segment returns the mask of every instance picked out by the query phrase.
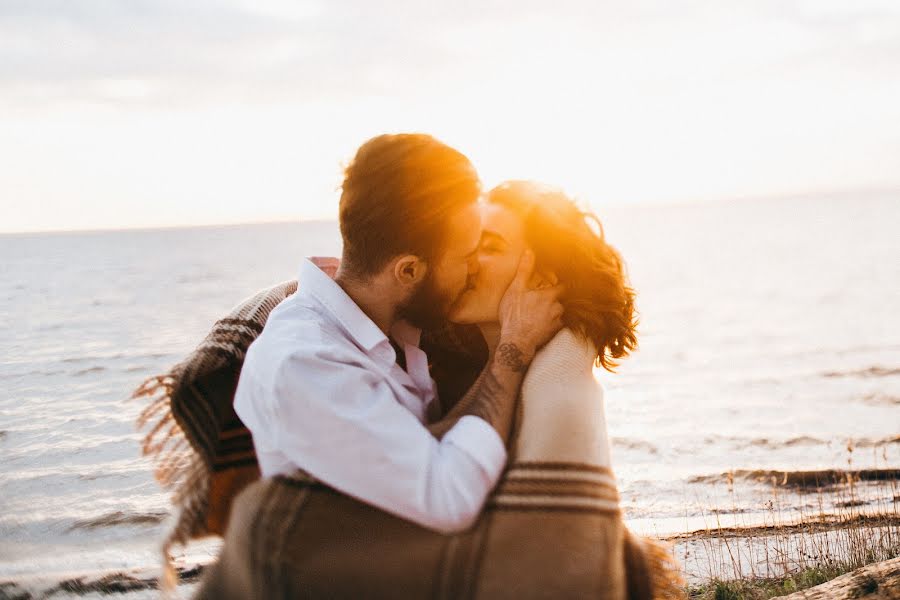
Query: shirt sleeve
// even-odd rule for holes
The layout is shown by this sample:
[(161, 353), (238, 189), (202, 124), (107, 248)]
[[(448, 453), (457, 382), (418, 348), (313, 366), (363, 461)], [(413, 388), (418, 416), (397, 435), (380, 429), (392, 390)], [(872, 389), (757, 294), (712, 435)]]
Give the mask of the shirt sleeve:
[(476, 520), (487, 497), (499, 478), (507, 458), (504, 444), (495, 430), (484, 420), (474, 416), (464, 416), (439, 442), (412, 413), (402, 406), (381, 374), (339, 358), (304, 354), (290, 356), (277, 370), (273, 396), (262, 420), (268, 421), (265, 428), (273, 446), (293, 463), (334, 488), (367, 503), (428, 528), (447, 533), (465, 530)]

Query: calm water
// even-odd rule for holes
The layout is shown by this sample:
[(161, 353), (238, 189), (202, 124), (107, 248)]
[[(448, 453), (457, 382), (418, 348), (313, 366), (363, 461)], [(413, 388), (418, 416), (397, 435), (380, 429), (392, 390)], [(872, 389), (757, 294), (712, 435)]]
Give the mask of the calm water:
[[(747, 525), (763, 513), (772, 489), (759, 481), (767, 470), (815, 470), (847, 467), (900, 467), (900, 198), (899, 194), (679, 206), (618, 208), (601, 212), (608, 238), (622, 250), (640, 298), (641, 350), (614, 375), (598, 373), (605, 386), (615, 462), (629, 521), (641, 531), (665, 533), (697, 527), (719, 506)], [(141, 407), (125, 400), (143, 378), (162, 371), (189, 352), (215, 320), (256, 289), (294, 276), (300, 256), (339, 253), (336, 223), (317, 223), (146, 231), (0, 236), (0, 580), (154, 566), (168, 504), (139, 453), (133, 422)], [(723, 473), (738, 469), (734, 494), (729, 494)], [(817, 499), (798, 494), (790, 506), (815, 504)], [(883, 500), (880, 487), (864, 496), (873, 505)], [(202, 544), (191, 551), (203, 557), (216, 549)]]

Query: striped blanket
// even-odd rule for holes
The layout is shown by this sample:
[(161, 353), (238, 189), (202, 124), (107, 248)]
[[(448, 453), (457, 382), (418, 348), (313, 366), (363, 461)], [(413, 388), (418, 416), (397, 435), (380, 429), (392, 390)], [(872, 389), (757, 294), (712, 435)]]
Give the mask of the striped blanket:
[[(601, 597), (654, 598), (678, 597), (681, 589), (667, 551), (656, 543), (631, 535), (622, 523), (613, 473), (597, 467), (547, 463), (510, 464), (477, 525), (464, 535), (446, 536), (431, 532), (335, 492), (299, 471), (294, 476), (260, 480), (251, 436), (231, 407), (245, 351), (261, 331), (271, 310), (298, 287), (294, 280), (263, 290), (236, 307), (226, 318), (219, 320), (195, 351), (166, 374), (148, 379), (132, 396), (149, 401), (137, 424), (144, 433), (143, 453), (155, 461), (157, 480), (174, 495), (175, 525), (162, 544), (166, 566), (163, 587), (172, 588), (175, 576), (168, 559), (172, 546), (213, 534), (227, 537), (219, 563), (206, 574), (199, 597), (397, 597), (482, 597), (511, 596), (516, 589), (529, 598), (537, 588), (569, 598), (571, 589), (601, 590)], [(486, 362), (486, 350), (476, 330), (448, 327), (436, 332), (424, 332), (422, 341), (445, 410), (466, 391)], [(565, 498), (565, 507), (534, 500), (540, 498)], [(582, 574), (572, 574), (572, 565), (583, 563)], [(539, 564), (528, 566), (522, 556), (532, 556)], [(372, 557), (378, 557), (379, 569), (372, 570)], [(554, 531), (552, 541), (540, 533)], [(529, 594), (521, 585), (536, 585)]]
[[(238, 497), (218, 563), (207, 572), (195, 598), (199, 600), (251, 598), (430, 598), (444, 599), (563, 598), (623, 599), (630, 598), (680, 598), (683, 589), (671, 569), (671, 557), (664, 548), (630, 534), (622, 524), (610, 473), (568, 464), (521, 464), (511, 468), (474, 527), (464, 533), (450, 536), (438, 534), (349, 498), (300, 475), (263, 480), (251, 485)], [(539, 500), (535, 492), (552, 500)]]

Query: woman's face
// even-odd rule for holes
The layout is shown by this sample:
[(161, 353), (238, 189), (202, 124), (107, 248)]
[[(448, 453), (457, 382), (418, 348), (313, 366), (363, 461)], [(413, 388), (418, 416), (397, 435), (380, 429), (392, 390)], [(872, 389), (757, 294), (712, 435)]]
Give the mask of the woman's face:
[(454, 305), (448, 318), (451, 322), (464, 324), (499, 322), (499, 307), (501, 299), (512, 281), (517, 271), (520, 259), (526, 247), (523, 222), (514, 212), (500, 205), (484, 203), (481, 207), (482, 213), (482, 235), (478, 253), (479, 268), (473, 279), (471, 286)]

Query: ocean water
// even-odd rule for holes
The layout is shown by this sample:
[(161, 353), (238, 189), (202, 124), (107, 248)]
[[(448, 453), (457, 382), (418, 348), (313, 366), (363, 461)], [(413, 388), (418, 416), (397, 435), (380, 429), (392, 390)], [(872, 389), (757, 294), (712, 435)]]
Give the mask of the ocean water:
[[(879, 469), (865, 478), (885, 478), (900, 464), (900, 192), (862, 195), (599, 209), (607, 237), (625, 256), (641, 314), (640, 352), (623, 363), (617, 374), (597, 373), (605, 388), (614, 462), (629, 523), (643, 533), (669, 534), (701, 527), (711, 519), (747, 526), (763, 521), (776, 496), (786, 512), (819, 509), (824, 501), (797, 473), (838, 469)], [(340, 240), (335, 222), (135, 231), (0, 235), (0, 582), (66, 578), (87, 573), (148, 569), (158, 565), (158, 541), (166, 526), (168, 499), (153, 480), (150, 464), (140, 457), (133, 423), (142, 406), (127, 399), (142, 379), (161, 372), (190, 352), (217, 318), (257, 289), (294, 277), (301, 256), (339, 254)], [(877, 507), (892, 501), (889, 485), (863, 480), (857, 484), (858, 503)], [(179, 560), (185, 564), (215, 557), (216, 543), (193, 545)], [(839, 500), (825, 498), (826, 510)]]

